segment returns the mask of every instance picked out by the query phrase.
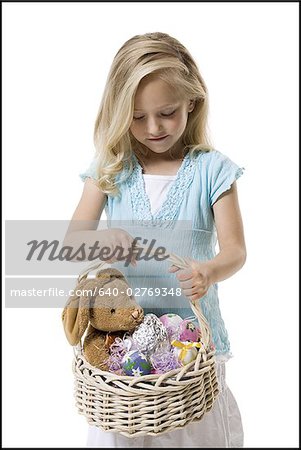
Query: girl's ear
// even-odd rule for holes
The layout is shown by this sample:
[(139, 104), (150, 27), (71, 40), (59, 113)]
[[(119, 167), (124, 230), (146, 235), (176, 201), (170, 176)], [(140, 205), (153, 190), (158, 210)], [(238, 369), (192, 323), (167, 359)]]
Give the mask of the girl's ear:
[(74, 290), (74, 294), (69, 298), (67, 303), (64, 309), (62, 314), (62, 318), (65, 334), (69, 343), (73, 346), (78, 344), (86, 329), (88, 325), (90, 316), (90, 295), (85, 294), (85, 290), (88, 294), (88, 288), (89, 280), (85, 279), (77, 285)]
[(188, 107), (188, 111), (189, 113), (193, 111), (195, 106), (195, 100), (190, 100)]

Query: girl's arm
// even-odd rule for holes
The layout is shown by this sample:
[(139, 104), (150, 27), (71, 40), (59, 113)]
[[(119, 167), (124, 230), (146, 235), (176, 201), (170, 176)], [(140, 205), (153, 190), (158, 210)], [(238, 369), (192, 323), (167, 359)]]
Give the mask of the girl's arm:
[(97, 186), (94, 180), (88, 177), (85, 181), (83, 191), (79, 202), (72, 216), (64, 241), (64, 245), (70, 245), (74, 239), (74, 233), (79, 231), (96, 230), (106, 203), (106, 196)]
[(219, 247), (219, 252), (216, 257), (206, 263), (207, 267), (210, 272), (210, 284), (212, 284), (227, 279), (239, 270), (244, 264), (246, 260), (246, 248), (244, 236), (243, 226), (238, 199), (236, 182), (233, 182), (231, 189), (222, 194), (213, 205), (213, 210)]
[(178, 272), (177, 277), (184, 295), (193, 301), (203, 297), (207, 292), (211, 285), (228, 278), (238, 271), (244, 265), (246, 258), (246, 250), (242, 220), (239, 207), (237, 192), (236, 182), (234, 182), (229, 190), (223, 193), (216, 201), (213, 206), (213, 210), (220, 252), (210, 261), (202, 262), (186, 258), (190, 267), (182, 271), (173, 265), (169, 270), (171, 273)]
[[(109, 255), (114, 254), (114, 250), (118, 247), (123, 249), (123, 256), (127, 255), (134, 239), (124, 230), (116, 228), (105, 229), (97, 230), (98, 225), (107, 200), (106, 194), (101, 191), (93, 179), (87, 178), (85, 182), (82, 195), (73, 215), (63, 242), (63, 246), (69, 246), (75, 249), (79, 249), (84, 243), (87, 254), (89, 248), (97, 246), (94, 255), (100, 254), (105, 247), (111, 249), (108, 253), (106, 261), (110, 264), (118, 259), (115, 257), (109, 258)], [(133, 257), (131, 264), (136, 265)], [(76, 263), (76, 258), (71, 260)]]
[(75, 210), (71, 220), (84, 220), (99, 221), (105, 205), (107, 197), (99, 188), (94, 180), (88, 177), (85, 181), (82, 195), (80, 200)]

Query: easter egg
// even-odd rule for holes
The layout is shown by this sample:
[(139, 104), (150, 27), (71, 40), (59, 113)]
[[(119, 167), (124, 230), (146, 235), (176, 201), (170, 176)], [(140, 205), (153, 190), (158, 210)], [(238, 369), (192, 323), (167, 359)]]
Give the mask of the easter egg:
[(163, 315), (159, 318), (160, 320), (167, 330), (168, 336), (170, 340), (178, 338), (178, 333), (179, 327), (183, 320), (179, 315), (172, 313), (168, 313)]
[(146, 356), (142, 352), (135, 350), (126, 353), (123, 359), (122, 367), (126, 375), (133, 376), (140, 376), (150, 374), (152, 369), (151, 365)]
[(132, 335), (132, 337), (134, 344), (140, 351), (148, 353), (152, 351), (161, 344), (168, 340), (168, 336), (166, 328), (155, 314), (150, 313), (145, 315), (143, 322), (139, 326)]
[[(175, 345), (175, 347), (174, 351), (176, 356), (181, 364), (184, 365), (188, 364), (196, 359), (198, 352), (197, 348), (190, 345), (192, 344), (192, 343), (188, 341), (182, 342), (177, 341), (173, 341), (173, 345)], [(178, 345), (175, 344), (178, 343)]]
[(179, 332), (178, 339), (181, 341), (189, 341), (196, 342), (199, 340), (200, 336), (200, 329), (192, 322), (188, 320), (183, 320), (183, 321), (179, 326)]

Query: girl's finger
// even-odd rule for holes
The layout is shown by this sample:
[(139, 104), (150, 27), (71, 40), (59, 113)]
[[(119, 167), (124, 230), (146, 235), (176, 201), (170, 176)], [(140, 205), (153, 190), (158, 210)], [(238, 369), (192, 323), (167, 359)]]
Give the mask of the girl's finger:
[(188, 269), (183, 270), (183, 268), (177, 276), (178, 280), (180, 281), (184, 281), (188, 280), (192, 278), (192, 273), (190, 269), (186, 270)]
[(133, 253), (132, 250), (131, 243), (128, 241), (123, 241), (120, 246), (121, 247), (121, 251), (122, 257), (127, 257)]
[(137, 266), (137, 262), (134, 256), (133, 258), (132, 256), (131, 263), (135, 268)]
[(199, 300), (206, 295), (206, 291), (202, 291), (204, 292), (199, 292), (196, 294), (195, 294), (192, 296), (190, 298), (191, 301), (198, 300)]
[(180, 288), (184, 291), (185, 295), (192, 295), (197, 293), (198, 291), (198, 290), (197, 286), (191, 286), (190, 282), (189, 281), (185, 283), (187, 284), (183, 283), (180, 284)]
[(174, 273), (180, 270), (177, 266), (171, 265), (173, 266), (170, 266), (168, 270), (170, 273)]

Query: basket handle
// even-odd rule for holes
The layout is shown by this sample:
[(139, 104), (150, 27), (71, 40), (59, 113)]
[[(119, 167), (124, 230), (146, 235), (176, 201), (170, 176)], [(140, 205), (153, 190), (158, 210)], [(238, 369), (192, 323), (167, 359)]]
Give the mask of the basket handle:
[[(207, 320), (203, 314), (199, 300), (190, 301), (190, 306), (199, 323), (199, 327), (201, 331), (202, 341), (207, 350), (211, 341), (211, 331)], [(173, 253), (170, 253), (167, 259), (174, 265), (181, 269), (185, 269), (189, 267), (189, 264), (181, 257)], [(94, 264), (89, 267), (84, 271), (79, 274), (78, 278), (78, 282), (80, 282), (85, 279), (86, 279), (90, 272), (98, 269), (107, 264), (105, 261), (101, 261), (95, 264)], [(143, 249), (144, 250), (148, 250), (148, 254), (155, 254), (156, 250), (149, 250), (148, 248), (141, 245), (137, 246), (137, 245), (132, 248), (133, 252)]]

